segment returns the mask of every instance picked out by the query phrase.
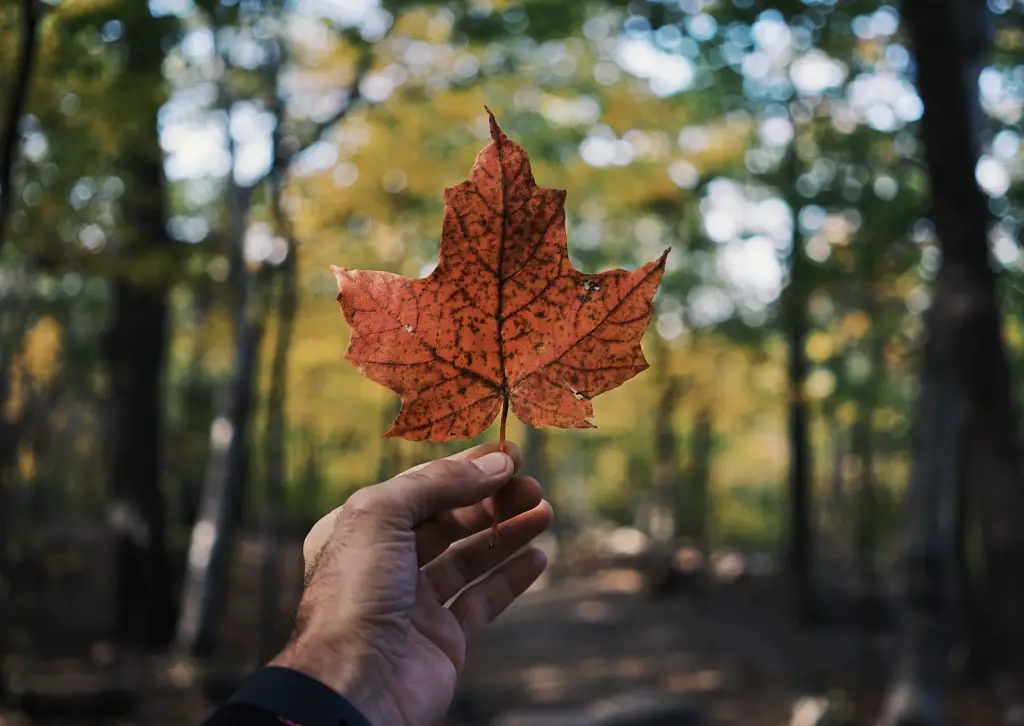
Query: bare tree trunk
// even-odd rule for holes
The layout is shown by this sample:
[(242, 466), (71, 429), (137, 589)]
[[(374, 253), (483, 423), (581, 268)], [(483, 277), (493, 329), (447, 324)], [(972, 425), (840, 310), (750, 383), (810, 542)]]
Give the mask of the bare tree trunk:
[[(180, 395), (182, 408), (180, 425), (172, 444), (179, 458), (174, 469), (179, 485), (175, 493), (175, 505), (174, 528), (191, 530), (198, 515), (198, 508), (208, 451), (208, 433), (214, 414), (214, 385), (203, 370), (207, 347), (202, 337), (202, 330), (213, 302), (213, 292), (206, 283), (196, 283), (185, 332), (191, 339), (191, 348)], [(176, 582), (176, 592), (180, 595), (180, 582)]]
[[(14, 171), (20, 138), (18, 127), (24, 112), (35, 62), (41, 7), (37, 0), (23, 0), (21, 6), (21, 32), (19, 54), (13, 85), (8, 96), (0, 139), (0, 256), (3, 252), (9, 218), (13, 211)], [(21, 325), (0, 325), (0, 708), (7, 700), (6, 675), (3, 666), (2, 654), (6, 643), (7, 614), (6, 609), (8, 582), (8, 527), (9, 508), (7, 494), (10, 484), (17, 450), (18, 432), (16, 426), (2, 415), (9, 395), (10, 377), (10, 364), (16, 345), (12, 339), (21, 337)], [(10, 311), (0, 309), (0, 314), (6, 318)]]
[[(788, 520), (788, 572), (791, 583), (793, 603), (799, 622), (807, 624), (817, 619), (817, 599), (813, 582), (812, 561), (813, 542), (811, 492), (812, 468), (805, 389), (807, 370), (805, 343), (807, 331), (808, 266), (798, 226), (794, 221), (790, 265), (790, 278), (786, 296), (785, 324), (789, 359), (788, 369), (789, 391), (788, 414), (788, 430), (790, 446)], [(789, 174), (794, 189), (798, 173), (798, 159), (794, 141), (789, 153)], [(794, 207), (794, 220), (796, 220), (798, 209)]]
[(710, 563), (710, 521), (711, 515), (709, 490), (713, 440), (712, 418), (710, 408), (704, 406), (696, 414), (692, 436), (690, 474), (689, 479), (691, 495), (689, 505), (691, 512), (691, 533), (701, 555), (701, 567), (706, 570)]
[(287, 379), (287, 365), (297, 304), (295, 275), (297, 266), (293, 258), (295, 247), (289, 243), (289, 255), (279, 272), (279, 296), (278, 323), (267, 403), (267, 430), (265, 438), (266, 470), (266, 499), (264, 503), (262, 580), (262, 621), (263, 659), (269, 658), (280, 644), (278, 638), (280, 592), (282, 584), (282, 562), (281, 555), (282, 521), (285, 504), (286, 467), (284, 441), (286, 427), (285, 406)]
[(207, 654), (213, 649), (216, 628), (226, 600), (231, 552), (245, 488), (247, 484), (249, 450), (248, 441), (260, 343), (264, 332), (263, 292), (258, 276), (245, 268), (242, 249), (253, 189), (231, 185), (228, 239), (231, 243), (232, 277), (236, 285), (236, 312), (235, 355), (232, 378), (219, 404), (220, 413), (212, 423), (210, 435), (210, 454), (204, 479), (197, 520), (192, 532), (174, 649), (178, 657)]
[(956, 361), (957, 337), (963, 332), (962, 321), (956, 313), (956, 282), (944, 268), (936, 286), (935, 299), (927, 319), (928, 337), (921, 391), (916, 415), (912, 475), (906, 501), (907, 522), (904, 567), (904, 604), (901, 657), (882, 721), (886, 726), (938, 726), (945, 723), (944, 704), (956, 589), (955, 535), (958, 480), (964, 465), (966, 427), (963, 396), (958, 388)]
[[(525, 439), (523, 443), (524, 463), (522, 474), (537, 479), (545, 490), (545, 496), (548, 500), (557, 502), (562, 493), (557, 488), (557, 483), (549, 476), (550, 472), (549, 463), (547, 456), (547, 435), (543, 429), (524, 424), (525, 432)], [(566, 531), (567, 522), (556, 516), (552, 528), (552, 535), (559, 539)]]
[[(262, 661), (271, 658), (279, 645), (279, 606), (282, 581), (282, 559), (281, 555), (282, 519), (285, 506), (286, 476), (284, 441), (286, 426), (285, 404), (287, 391), (288, 360), (297, 305), (298, 250), (282, 205), (284, 177), (282, 169), (269, 178), (270, 200), (278, 232), (286, 242), (286, 256), (278, 271), (278, 322), (267, 403), (267, 429), (265, 438), (266, 468), (266, 499), (264, 503), (261, 619)], [(272, 141), (276, 154), (280, 153), (280, 129), (283, 119), (282, 106), (279, 102), (276, 106), (277, 123)]]
[[(170, 575), (165, 538), (165, 503), (160, 485), (163, 412), (162, 389), (168, 325), (166, 280), (159, 279), (160, 271), (146, 268), (147, 279), (132, 279), (123, 275), (114, 279), (112, 322), (104, 337), (103, 349), (110, 380), (109, 423), (111, 454), (111, 500), (109, 514), (114, 535), (117, 582), (117, 638), (124, 643), (166, 644), (173, 633), (174, 606), (170, 590)], [(146, 124), (127, 136), (124, 152), (127, 195), (123, 199), (122, 258), (130, 259), (148, 249), (168, 246), (163, 159), (158, 140), (157, 115), (162, 99), (156, 95), (147, 106)], [(133, 83), (161, 84), (163, 54), (157, 41), (163, 24), (145, 12), (126, 15), (126, 35)]]
[(548, 466), (545, 447), (546, 439), (543, 429), (524, 424), (525, 431), (524, 452), (524, 464), (522, 474), (535, 478), (544, 485), (548, 483)]
[[(165, 506), (160, 488), (162, 411), (162, 378), (167, 329), (167, 313), (162, 290), (141, 290), (120, 280), (114, 287), (114, 322), (108, 333), (105, 350), (110, 380), (110, 437), (113, 448), (112, 457), (110, 518), (115, 537), (117, 584), (117, 623), (119, 640), (128, 643), (145, 641), (157, 645), (166, 643), (173, 631), (173, 604), (170, 593), (170, 577), (165, 538)], [(136, 220), (136, 229), (157, 232), (163, 226)], [(135, 189), (155, 189), (136, 181)]]
[(877, 407), (878, 387), (885, 378), (884, 361), (884, 338), (880, 329), (881, 312), (874, 285), (877, 272), (877, 252), (871, 239), (861, 241), (862, 308), (870, 323), (867, 343), (870, 365), (869, 372), (860, 386), (857, 415), (851, 434), (851, 454), (857, 466), (859, 485), (857, 494), (854, 536), (860, 602), (858, 609), (862, 639), (860, 676), (864, 684), (868, 683), (877, 666), (874, 641), (880, 614), (880, 601), (876, 567), (878, 500), (875, 475), (874, 418)]
[(655, 456), (652, 492), (653, 496), (652, 519), (649, 532), (652, 542), (647, 576), (648, 586), (654, 592), (661, 592), (670, 585), (676, 570), (674, 558), (677, 530), (675, 499), (679, 480), (678, 443), (673, 424), (673, 418), (682, 394), (682, 383), (678, 376), (666, 376), (667, 353), (663, 351), (658, 360), (657, 369), (663, 382), (663, 391), (655, 416)]
[(828, 508), (828, 519), (832, 537), (838, 553), (845, 548), (845, 533), (842, 527), (844, 512), (846, 506), (844, 466), (847, 454), (847, 433), (843, 424), (839, 417), (833, 414), (830, 427), (831, 435), (831, 441), (832, 475)]
[(995, 275), (989, 263), (987, 238), (988, 210), (974, 173), (979, 154), (984, 118), (978, 98), (978, 78), (989, 44), (989, 13), (983, 0), (905, 0), (903, 11), (917, 59), (917, 86), (925, 107), (921, 127), (932, 186), (932, 216), (944, 255), (927, 321), (928, 340), (914, 454), (915, 467), (907, 503), (908, 531), (902, 665), (887, 706), (884, 724), (943, 724), (948, 654), (958, 605), (957, 522), (960, 491), (968, 475), (973, 481), (971, 498), (980, 505), (988, 582), (992, 600), (994, 630), (1012, 664), (1019, 688), (1024, 650), (1024, 578), (1019, 567), (1024, 558), (1024, 499), (1016, 437), (1016, 416), (995, 296)]
[[(377, 477), (378, 481), (386, 481), (403, 471), (403, 462), (401, 440), (396, 438), (381, 438), (380, 443), (380, 451), (378, 463)], [(386, 430), (398, 415), (401, 407), (401, 400), (389, 396), (391, 402), (382, 408), (381, 414), (382, 418), (382, 429)]]
[[(315, 433), (305, 428), (303, 438), (302, 471), (299, 483), (301, 487), (301, 500), (307, 507), (309, 502), (318, 503), (323, 486), (323, 474), (321, 460), (321, 444)], [(301, 517), (298, 518), (301, 525), (300, 531), (305, 534), (319, 518), (319, 511), (314, 512), (311, 517), (308, 509), (301, 512)]]
[(876, 288), (876, 283), (880, 270), (881, 249), (874, 239), (863, 239), (861, 243), (859, 262), (862, 289), (860, 294), (862, 311), (870, 322), (867, 340), (868, 373), (860, 386), (857, 416), (851, 435), (851, 451), (857, 463), (859, 478), (855, 538), (863, 611), (870, 611), (868, 604), (877, 600), (877, 581), (875, 554), (877, 534), (878, 504), (877, 484), (875, 476), (874, 418), (878, 405), (879, 387), (886, 377), (884, 352), (886, 339), (881, 328), (882, 309)]
[(35, 63), (42, 8), (40, 0), (21, 0), (21, 34), (17, 68), (8, 101), (0, 139), (0, 254), (6, 241), (6, 232), (10, 216), (13, 210), (13, 173), (20, 139), (19, 126), (27, 101)]

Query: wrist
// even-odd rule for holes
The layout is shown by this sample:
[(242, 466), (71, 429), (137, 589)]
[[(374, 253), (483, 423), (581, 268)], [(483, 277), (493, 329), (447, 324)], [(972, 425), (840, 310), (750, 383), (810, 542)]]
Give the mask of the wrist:
[(266, 665), (292, 669), (315, 679), (342, 696), (374, 726), (381, 724), (379, 709), (375, 705), (381, 696), (380, 689), (364, 664), (366, 659), (357, 652), (344, 652), (324, 645), (320, 642), (312, 642), (301, 636), (287, 646)]

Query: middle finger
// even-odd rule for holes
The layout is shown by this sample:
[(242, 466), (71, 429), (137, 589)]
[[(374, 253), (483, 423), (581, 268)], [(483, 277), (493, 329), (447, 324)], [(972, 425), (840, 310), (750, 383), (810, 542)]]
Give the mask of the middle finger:
[(493, 497), (473, 505), (446, 511), (439, 516), (422, 524), (415, 529), (418, 559), (420, 567), (433, 560), (446, 550), (451, 544), (490, 527), (492, 523), (495, 503), (497, 499), (500, 520), (504, 521), (537, 507), (543, 496), (540, 484), (532, 477), (516, 476)]
[(428, 564), (422, 570), (430, 580), (439, 602), (444, 603), (456, 596), (461, 589), (498, 565), (550, 527), (553, 516), (551, 506), (545, 500), (538, 505), (515, 517), (508, 522), (502, 535), (494, 546), (490, 546), (490, 532), (480, 532), (451, 546), (448, 550)]

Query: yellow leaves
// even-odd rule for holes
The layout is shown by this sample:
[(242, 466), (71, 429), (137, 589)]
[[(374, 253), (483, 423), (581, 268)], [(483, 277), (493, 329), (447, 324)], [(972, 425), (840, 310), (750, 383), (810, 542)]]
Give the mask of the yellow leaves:
[[(31, 401), (35, 395), (48, 387), (61, 372), (61, 355), (63, 344), (62, 326), (51, 317), (43, 317), (27, 331), (23, 340), (23, 351), (12, 360), (10, 375), (11, 388), (4, 411), (0, 412), (7, 421), (15, 421), (21, 418), (27, 407), (40, 405)], [(23, 438), (17, 451), (16, 466), (22, 481), (33, 481), (39, 466), (29, 440)], [(59, 416), (54, 416), (53, 424), (58, 430), (64, 425)]]
[(63, 338), (61, 325), (51, 317), (43, 317), (30, 328), (25, 335), (22, 353), (14, 357), (11, 368), (11, 392), (3, 414), (8, 421), (17, 419), (32, 392), (41, 390), (48, 386), (60, 372)]
[(830, 371), (822, 369), (818, 369), (809, 374), (805, 383), (805, 392), (808, 398), (820, 400), (828, 397), (834, 392), (836, 385), (835, 375)]
[(604, 479), (614, 482), (621, 482), (626, 481), (628, 461), (626, 453), (621, 447), (604, 447), (597, 453), (595, 464), (595, 469), (601, 472)]
[(890, 431), (901, 425), (905, 420), (903, 416), (892, 408), (884, 407), (876, 410), (873, 415), (873, 427), (879, 431)]
[(831, 357), (835, 349), (834, 341), (832, 335), (826, 332), (816, 332), (808, 337), (805, 348), (808, 359), (816, 363), (820, 363)]
[(844, 401), (836, 407), (834, 415), (837, 421), (842, 423), (848, 426), (853, 424), (857, 416), (857, 405), (852, 401)]
[(1014, 318), (1007, 318), (1004, 327), (1004, 334), (1007, 347), (1013, 351), (1020, 351), (1024, 346), (1024, 331), (1019, 320)]
[(867, 314), (859, 310), (853, 310), (844, 317), (842, 325), (842, 333), (845, 338), (850, 339), (860, 339), (864, 337), (870, 329), (871, 325), (871, 321)]
[[(891, 407), (881, 406), (871, 412), (873, 430), (881, 432), (891, 431), (903, 423), (904, 417)], [(862, 414), (862, 407), (853, 401), (845, 401), (836, 407), (834, 415), (836, 420), (848, 427), (854, 425)]]
[(58, 4), (48, 13), (55, 17), (64, 18), (72, 18), (78, 16), (93, 14), (115, 7), (120, 4), (122, 0), (64, 0)]
[(1017, 28), (1006, 27), (998, 30), (995, 36), (995, 44), (1001, 50), (1010, 52), (1014, 51), (1018, 51), (1024, 48), (1024, 30)]
[(811, 362), (821, 364), (837, 354), (841, 347), (847, 342), (863, 340), (870, 331), (872, 323), (869, 316), (861, 310), (853, 310), (846, 314), (838, 324), (838, 329), (834, 328), (827, 330), (817, 331), (809, 335), (805, 343), (805, 353)]
[(421, 39), (432, 44), (441, 44), (448, 41), (453, 27), (453, 16), (447, 12), (433, 12), (426, 8), (415, 8), (399, 14), (392, 34), (396, 36)]
[(17, 459), (17, 468), (22, 481), (33, 481), (36, 474), (36, 458), (31, 449), (30, 443), (23, 439), (19, 444)]

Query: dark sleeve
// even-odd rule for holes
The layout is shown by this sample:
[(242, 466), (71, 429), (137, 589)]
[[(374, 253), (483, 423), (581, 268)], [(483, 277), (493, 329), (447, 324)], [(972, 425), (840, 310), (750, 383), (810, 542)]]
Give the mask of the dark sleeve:
[(227, 703), (216, 711), (204, 722), (203, 726), (311, 726), (372, 726), (366, 718), (342, 696), (318, 681), (294, 670), (278, 667), (266, 667), (258, 670), (248, 677)]

